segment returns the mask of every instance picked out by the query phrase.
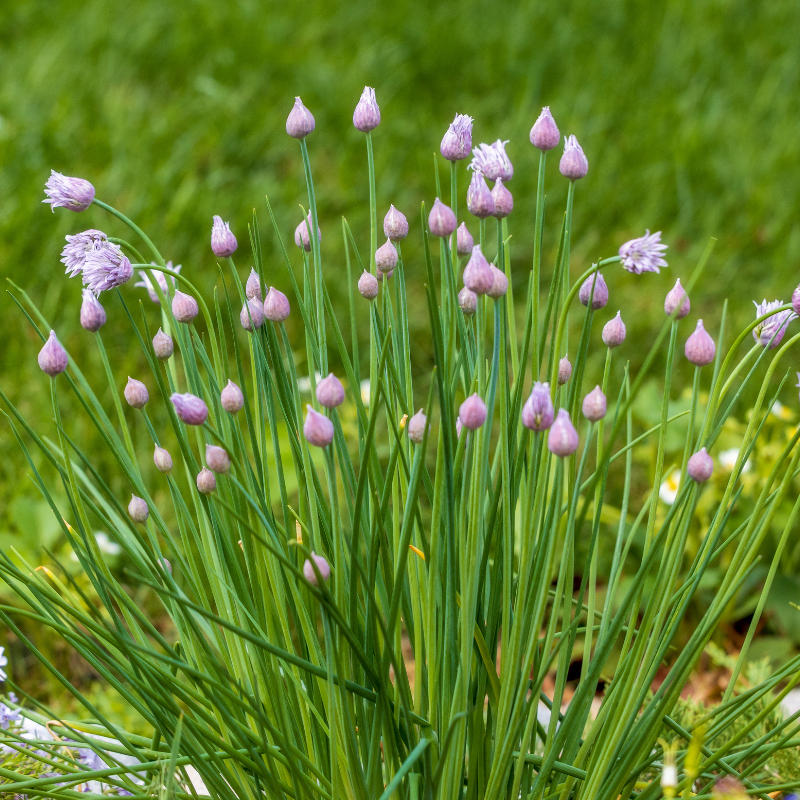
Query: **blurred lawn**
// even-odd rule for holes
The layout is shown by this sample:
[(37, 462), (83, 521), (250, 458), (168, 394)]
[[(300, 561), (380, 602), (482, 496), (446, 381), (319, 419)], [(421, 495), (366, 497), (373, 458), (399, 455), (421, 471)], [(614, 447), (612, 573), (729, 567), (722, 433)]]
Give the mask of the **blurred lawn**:
[[(421, 201), (434, 197), (433, 153), (456, 111), (475, 116), (475, 142), (505, 138), (515, 167), (512, 257), (519, 300), (529, 268), (537, 156), (527, 134), (542, 105), (550, 104), (561, 131), (578, 135), (591, 166), (576, 192), (574, 272), (646, 228), (663, 231), (671, 267), (659, 276), (632, 277), (617, 269), (605, 273), (613, 295), (608, 311), (622, 307), (629, 333), (625, 356), (637, 360), (661, 316), (661, 299), (677, 277), (686, 276), (711, 235), (720, 240), (692, 305), (713, 327), (727, 296), (737, 325), (752, 318), (752, 299), (788, 298), (800, 277), (800, 173), (798, 169), (800, 5), (789, 0), (757, 4), (747, 0), (686, 0), (577, 3), (415, 2), (259, 2), (62, 0), (57, 5), (41, 0), (0, 5), (0, 161), (0, 271), (29, 290), (88, 373), (98, 361), (78, 325), (79, 282), (66, 280), (58, 258), (65, 234), (94, 226), (128, 238), (113, 220), (96, 208), (78, 216), (41, 205), (42, 187), (50, 168), (92, 180), (100, 198), (126, 211), (195, 282), (210, 291), (218, 273), (208, 245), (212, 213), (231, 221), (240, 243), (237, 264), (244, 277), (250, 264), (246, 227), (254, 207), (259, 211), (264, 250), (280, 289), (287, 284), (262, 200), (268, 193), (289, 239), (306, 199), (297, 145), (284, 132), (285, 118), (297, 93), (316, 116), (317, 129), (309, 141), (323, 228), (323, 261), (333, 277), (344, 267), (339, 218), (346, 213), (366, 258), (368, 247), (366, 163), (363, 137), (352, 128), (351, 113), (364, 84), (375, 85), (384, 121), (374, 134), (380, 216), (392, 202), (409, 216), (413, 231), (404, 252), (415, 315), (412, 330), (424, 370), (429, 341), (420, 289), (423, 269), (415, 227)], [(0, 428), (0, 545), (33, 545), (56, 534), (25, 475), (25, 466), (4, 422)], [(0, 384), (41, 427), (53, 425), (35, 355), (39, 346), (8, 297), (2, 301), (4, 341), (0, 353)], [(137, 366), (117, 300), (109, 297), (105, 344), (117, 359), (120, 380)], [(550, 259), (567, 186), (556, 170), (558, 150), (549, 158), (547, 247)], [(92, 435), (75, 422), (76, 437)], [(129, 286), (126, 299), (144, 296)], [(784, 402), (797, 403), (787, 387)]]

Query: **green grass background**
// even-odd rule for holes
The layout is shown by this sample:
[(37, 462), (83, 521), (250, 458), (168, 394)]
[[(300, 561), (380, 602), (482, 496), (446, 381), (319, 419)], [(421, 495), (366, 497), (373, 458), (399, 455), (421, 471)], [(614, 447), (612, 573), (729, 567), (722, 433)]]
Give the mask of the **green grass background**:
[[(212, 213), (231, 221), (241, 245), (235, 259), (244, 278), (250, 263), (246, 226), (255, 207), (260, 215), (264, 249), (278, 288), (288, 289), (265, 210), (264, 195), (269, 194), (289, 242), (306, 194), (297, 144), (284, 134), (285, 117), (298, 93), (316, 116), (317, 129), (309, 140), (322, 227), (324, 265), (340, 295), (343, 260), (340, 217), (348, 216), (365, 258), (369, 247), (365, 143), (351, 125), (352, 110), (365, 83), (376, 87), (383, 122), (374, 134), (380, 215), (392, 201), (412, 222), (412, 234), (404, 250), (420, 369), (425, 370), (429, 339), (420, 290), (423, 272), (417, 224), (420, 202), (434, 199), (434, 151), (456, 111), (475, 117), (474, 142), (506, 139), (515, 168), (512, 258), (518, 300), (529, 269), (537, 158), (527, 134), (542, 105), (550, 105), (562, 133), (576, 133), (587, 154), (591, 169), (576, 191), (573, 273), (647, 229), (663, 231), (671, 269), (637, 278), (616, 268), (606, 273), (612, 297), (607, 311), (622, 309), (629, 333), (625, 357), (639, 359), (661, 319), (663, 296), (677, 277), (687, 275), (711, 235), (719, 240), (692, 307), (714, 327), (725, 297), (739, 326), (751, 318), (753, 299), (787, 299), (800, 278), (800, 179), (798, 152), (800, 77), (800, 6), (791, 0), (689, 0), (556, 3), (438, 2), (256, 2), (75, 0), (14, 2), (0, 4), (0, 271), (29, 291), (87, 372), (99, 375), (95, 350), (78, 324), (79, 282), (65, 279), (59, 257), (64, 235), (94, 226), (120, 236), (124, 229), (96, 208), (80, 216), (40, 204), (49, 168), (91, 179), (99, 197), (131, 215), (195, 283), (210, 291), (218, 273), (208, 244)], [(0, 545), (33, 549), (57, 534), (30, 482), (5, 422), (0, 424)], [(3, 296), (0, 384), (41, 429), (52, 429), (44, 379), (36, 367), (37, 341), (8, 297)], [(136, 374), (137, 358), (117, 301), (110, 297), (104, 338), (121, 375)], [(556, 170), (558, 149), (549, 160), (547, 253), (551, 261), (567, 186)], [(785, 389), (784, 403), (796, 407), (794, 389)], [(123, 290), (131, 302), (143, 293), (129, 287)], [(92, 436), (76, 419), (74, 434)]]

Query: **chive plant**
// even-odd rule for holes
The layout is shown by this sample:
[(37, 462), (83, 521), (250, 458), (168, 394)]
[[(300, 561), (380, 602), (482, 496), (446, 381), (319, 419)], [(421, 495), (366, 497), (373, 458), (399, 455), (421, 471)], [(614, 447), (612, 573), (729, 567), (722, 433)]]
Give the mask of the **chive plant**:
[[(54, 174), (46, 186), (51, 206), (108, 212), (131, 230), (124, 240), (93, 229), (69, 238), (63, 261), (88, 287), (81, 319), (98, 346), (105, 376), (84, 376), (27, 293), (15, 287), (16, 304), (44, 343), (39, 364), (49, 376), (55, 427), (46, 435), (35, 431), (4, 394), (8, 421), (86, 579), (3, 552), (0, 572), (24, 607), (1, 606), (0, 617), (86, 710), (82, 720), (60, 719), (32, 698), (7, 705), (48, 728), (33, 747), (9, 724), (2, 743), (41, 763), (41, 770), (0, 768), (4, 792), (71, 799), (79, 792), (213, 798), (547, 800), (709, 796), (717, 779), (732, 775), (753, 796), (800, 785), (800, 779), (764, 770), (772, 753), (799, 744), (800, 713), (787, 717), (766, 737), (746, 737), (800, 679), (800, 657), (792, 658), (762, 684), (735, 690), (777, 563), (773, 564), (725, 698), (687, 731), (670, 715), (723, 613), (747, 578), (800, 468), (799, 430), (791, 436), (751, 507), (742, 507), (740, 476), (779, 390), (786, 355), (799, 336), (781, 341), (794, 312), (784, 303), (767, 304), (725, 350), (699, 324), (683, 347), (695, 370), (677, 493), (670, 505), (660, 504), (673, 380), (691, 293), (711, 255), (710, 243), (695, 270), (667, 296), (663, 322), (638, 371), (612, 368), (627, 333), (620, 314), (597, 329), (609, 292), (601, 267), (636, 276), (666, 265), (658, 233), (634, 240), (576, 277), (570, 269), (573, 204), (589, 163), (574, 135), (567, 139), (559, 170), (570, 183), (555, 262), (544, 263), (546, 155), (561, 138), (548, 108), (530, 131), (540, 164), (532, 264), (525, 286), (511, 286), (509, 226), (513, 169), (502, 142), (477, 147), (466, 207), (478, 221), (475, 240), (459, 221), (459, 164), (471, 152), (472, 119), (459, 114), (442, 140), (441, 153), (450, 163), (450, 202), (423, 203), (417, 225), (391, 207), (380, 246), (372, 131), (381, 121), (373, 90), (365, 89), (353, 120), (366, 139), (371, 229), (368, 258), (345, 220), (342, 256), (350, 298), (343, 314), (331, 301), (327, 284), (344, 280), (341, 267), (323, 263), (309, 148), (315, 119), (298, 98), (286, 126), (299, 143), (307, 190), (293, 258), (268, 201), (267, 209), (292, 290), (290, 299), (268, 284), (278, 267), (264, 263), (256, 214), (248, 228), (254, 268), (244, 285), (233, 261), (239, 243), (228, 225), (215, 216), (212, 238), (220, 279), (209, 303), (132, 220), (97, 198), (91, 183)], [(122, 729), (92, 705), (25, 635), (20, 616), (63, 638), (153, 731), (147, 738)], [(735, 466), (708, 525), (695, 516), (720, 430), (745, 386), (761, 384)], [(120, 312), (109, 324), (128, 327), (148, 370), (128, 383), (123, 396), (136, 416), (125, 416), (117, 376), (101, 335), (107, 319), (97, 295), (118, 293)], [(434, 366), (422, 394), (416, 386), (408, 319), (406, 270), (423, 271)], [(68, 393), (95, 428), (133, 496), (127, 506), (82, 447), (60, 405)], [(635, 430), (632, 411), (657, 354), (666, 356), (661, 420), (648, 431)], [(727, 563), (718, 592), (679, 650), (673, 644), (706, 573)], [(158, 322), (119, 289), (136, 270), (161, 309)], [(635, 451), (656, 442), (652, 489), (632, 490)], [(102, 527), (125, 551), (125, 582), (107, 566), (93, 532)], [(157, 597), (168, 626), (154, 624), (131, 594), (131, 586)], [(588, 353), (600, 345), (606, 354), (600, 386), (584, 386)], [(304, 349), (312, 400), (304, 410), (293, 347)], [(422, 242), (422, 263), (404, 265), (401, 242), (410, 232)], [(130, 427), (151, 437), (157, 473), (147, 469)], [(359, 352), (356, 320), (369, 317), (369, 352)], [(291, 343), (285, 323), (290, 314), (302, 319), (303, 341)], [(756, 717), (717, 747), (719, 736), (757, 707)], [(58, 492), (30, 449), (38, 449), (56, 475)], [(613, 494), (619, 506), (616, 526), (603, 517)], [(783, 543), (796, 523), (800, 498), (784, 524)], [(356, 423), (342, 426), (341, 403), (352, 408)], [(689, 532), (701, 539), (696, 555), (687, 554)], [(669, 746), (658, 737), (665, 726), (677, 736)], [(567, 341), (571, 321), (581, 330), (577, 341)], [(106, 378), (115, 408), (103, 403)], [(742, 344), (753, 334), (757, 343), (742, 355)], [(550, 289), (540, 300), (543, 271)]]

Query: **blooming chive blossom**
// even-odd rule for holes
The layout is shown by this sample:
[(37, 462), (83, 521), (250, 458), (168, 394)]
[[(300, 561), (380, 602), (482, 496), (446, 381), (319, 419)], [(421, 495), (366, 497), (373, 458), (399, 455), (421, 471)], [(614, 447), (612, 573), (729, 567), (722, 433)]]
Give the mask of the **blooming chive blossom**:
[[(786, 310), (774, 314), (758, 324), (752, 331), (755, 341), (763, 347), (773, 349), (778, 346), (783, 338), (789, 323), (798, 317), (792, 310)], [(756, 318), (775, 311), (785, 304), (779, 300), (768, 302), (764, 299), (761, 304), (755, 303), (756, 309)]]
[(315, 121), (313, 116), (309, 110), (303, 104), (299, 96), (295, 98), (295, 103), (286, 121), (286, 131), (292, 138), (303, 139), (315, 129)]
[(82, 327), (86, 330), (92, 332), (96, 332), (106, 323), (107, 319), (106, 313), (96, 296), (88, 289), (84, 288), (82, 291), (82, 303), (80, 311), (80, 322)]
[(544, 107), (540, 115), (534, 124), (530, 132), (530, 141), (534, 146), (543, 151), (547, 151), (556, 147), (560, 140), (560, 134), (549, 107)]
[(211, 237), (211, 246), (212, 250), (216, 256), (221, 258), (230, 256), (236, 251), (238, 244), (235, 236), (230, 229), (230, 224), (223, 221), (220, 216), (214, 214), (213, 219)]
[(579, 143), (574, 135), (570, 135), (569, 137), (565, 137), (565, 148), (559, 165), (559, 169), (562, 175), (573, 181), (585, 177), (588, 172), (588, 161)]
[[(141, 280), (135, 283), (133, 287), (146, 289), (152, 302), (156, 303), (160, 302), (159, 297), (147, 271), (143, 270), (139, 270), (138, 275)], [(163, 293), (168, 299), (175, 290), (176, 284), (175, 277), (167, 275), (162, 272), (154, 270), (155, 279)], [(182, 265), (173, 266), (172, 261), (166, 262), (166, 268), (176, 272), (180, 272)], [(150, 262), (155, 266), (154, 262)]]
[(640, 274), (646, 272), (660, 273), (660, 267), (668, 267), (667, 261), (662, 257), (668, 246), (661, 242), (661, 231), (651, 234), (647, 229), (645, 235), (627, 242), (622, 245), (619, 250), (622, 266), (628, 271), (634, 274)]
[(58, 340), (55, 332), (51, 330), (47, 341), (38, 354), (38, 363), (41, 369), (47, 374), (53, 377), (65, 371), (68, 365), (68, 355)]
[(4, 655), (5, 647), (0, 647), (0, 682), (7, 680), (7, 674), (3, 669), (8, 663), (8, 658)]
[(376, 128), (379, 124), (381, 119), (380, 112), (375, 95), (375, 89), (370, 87), (365, 87), (353, 115), (353, 125), (360, 131), (366, 133)]
[(99, 250), (93, 250), (88, 253), (82, 270), (82, 281), (95, 294), (123, 286), (133, 275), (133, 268), (129, 260), (116, 245), (110, 244)]
[(609, 296), (607, 285), (602, 274), (598, 272), (586, 278), (579, 291), (579, 300), (584, 306), (588, 306), (591, 299), (592, 310), (598, 310), (602, 308), (607, 304)]
[(529, 429), (538, 432), (548, 429), (553, 423), (555, 414), (550, 392), (549, 383), (536, 381), (532, 389), (531, 394), (523, 407), (521, 418), (524, 426)]
[(470, 213), (482, 219), (487, 218), (493, 215), (495, 210), (494, 205), (494, 199), (481, 172), (477, 169), (473, 174), (467, 193), (467, 207)]
[(177, 415), (185, 424), (192, 425), (202, 425), (206, 420), (208, 416), (208, 409), (204, 401), (200, 398), (190, 393), (181, 394), (177, 393), (173, 393), (170, 398)]
[(53, 213), (57, 207), (62, 207), (75, 212), (80, 212), (86, 210), (94, 200), (95, 190), (92, 184), (87, 180), (75, 177), (68, 177), (51, 169), (51, 174), (45, 185), (45, 193), (47, 197), (42, 203), (50, 203)]
[(467, 157), (472, 149), (472, 126), (473, 120), (470, 116), (456, 114), (453, 123), (451, 123), (440, 144), (440, 151), (443, 157), (450, 161), (458, 161)]
[(578, 434), (572, 423), (568, 412), (563, 408), (558, 411), (557, 417), (549, 430), (547, 443), (549, 451), (557, 456), (564, 457), (569, 456), (577, 450), (579, 443), (579, 439)]
[(795, 312), (800, 316), (800, 284), (793, 292), (791, 300), (792, 306)]
[(498, 139), (494, 144), (487, 144), (483, 143), (472, 150), (473, 158), (469, 168), (475, 171), (480, 171), (486, 179), (493, 181), (500, 179), (507, 183), (513, 176), (513, 166), (505, 151), (505, 145), (509, 142)]
[(74, 277), (83, 271), (87, 255), (93, 250), (105, 248), (120, 248), (112, 243), (108, 242), (106, 234), (98, 230), (90, 229), (78, 234), (65, 236), (67, 242), (62, 251), (61, 261), (66, 267), (65, 273), (70, 277)]

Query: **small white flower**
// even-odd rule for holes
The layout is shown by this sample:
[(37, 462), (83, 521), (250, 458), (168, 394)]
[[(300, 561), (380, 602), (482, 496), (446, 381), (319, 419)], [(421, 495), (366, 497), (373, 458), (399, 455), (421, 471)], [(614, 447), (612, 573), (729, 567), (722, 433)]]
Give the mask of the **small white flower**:
[(360, 391), (362, 402), (365, 406), (369, 406), (370, 402), (371, 394), (370, 380), (367, 378), (360, 381)]
[(7, 677), (6, 673), (2, 668), (8, 664), (8, 660), (4, 653), (5, 648), (0, 646), (0, 682), (5, 681)]
[(661, 485), (659, 491), (659, 497), (665, 504), (670, 505), (674, 503), (677, 496), (680, 485), (680, 470), (674, 470), (664, 481)]
[[(740, 452), (738, 448), (732, 448), (719, 452), (717, 458), (718, 462), (723, 469), (729, 472), (733, 470)], [(750, 460), (749, 458), (742, 467), (741, 474), (748, 473), (752, 468)]]
[[(307, 394), (311, 392), (311, 383), (310, 376), (306, 376), (297, 378), (297, 383), (298, 391), (302, 394)], [(315, 371), (315, 377), (314, 384), (317, 385), (322, 379), (321, 372)]]
[(122, 547), (117, 543), (111, 540), (107, 534), (102, 531), (98, 531), (95, 535), (95, 537), (99, 550), (106, 555), (114, 556), (119, 555), (122, 551)]
[(783, 421), (792, 420), (793, 415), (790, 409), (776, 400), (773, 404), (770, 410), (770, 414)]

